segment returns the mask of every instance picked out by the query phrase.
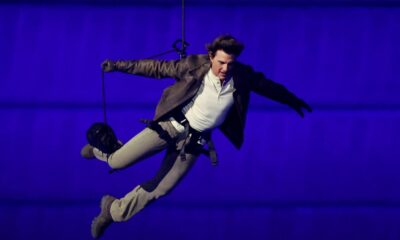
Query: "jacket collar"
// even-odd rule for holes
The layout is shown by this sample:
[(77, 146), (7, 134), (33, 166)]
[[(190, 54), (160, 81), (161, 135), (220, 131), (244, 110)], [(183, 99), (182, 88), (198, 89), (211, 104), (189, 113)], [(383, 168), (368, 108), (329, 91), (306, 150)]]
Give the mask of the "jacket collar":
[(212, 65), (208, 62), (205, 63), (189, 71), (192, 76), (196, 79), (202, 80), (209, 70), (211, 66)]

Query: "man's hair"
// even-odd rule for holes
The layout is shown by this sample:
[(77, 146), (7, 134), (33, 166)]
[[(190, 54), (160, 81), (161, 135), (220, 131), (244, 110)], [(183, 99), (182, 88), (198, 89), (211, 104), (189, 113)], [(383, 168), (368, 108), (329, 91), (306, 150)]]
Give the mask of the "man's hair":
[(222, 50), (228, 54), (233, 55), (237, 57), (239, 56), (244, 48), (244, 45), (233, 37), (233, 36), (226, 34), (228, 35), (222, 35), (218, 37), (211, 43), (206, 45), (206, 48), (213, 58), (218, 50)]

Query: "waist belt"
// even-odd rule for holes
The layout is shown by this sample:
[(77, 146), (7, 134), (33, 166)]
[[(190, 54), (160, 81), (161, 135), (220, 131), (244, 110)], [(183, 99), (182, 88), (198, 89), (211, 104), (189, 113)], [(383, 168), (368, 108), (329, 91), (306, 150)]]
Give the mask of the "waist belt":
[[(190, 126), (189, 122), (184, 115), (180, 110), (173, 112), (172, 116), (175, 120), (185, 127), (185, 129), (188, 135), (185, 139), (185, 142), (180, 152), (181, 159), (185, 160), (185, 152), (191, 153), (192, 151), (196, 153), (202, 153), (206, 155), (210, 158), (212, 165), (217, 165), (218, 161), (216, 152), (214, 144), (211, 138), (211, 131), (202, 132), (198, 131)], [(202, 144), (203, 140), (207, 143), (209, 149), (205, 150)], [(186, 142), (189, 138), (189, 142), (186, 146)]]
[[(179, 123), (185, 127), (186, 136), (183, 144), (182, 148), (178, 150), (182, 161), (185, 161), (185, 153), (199, 154), (203, 154), (209, 157), (212, 165), (217, 165), (218, 161), (216, 152), (214, 144), (211, 138), (211, 131), (204, 132), (200, 132), (190, 127), (189, 122), (181, 111), (176, 111), (176, 113), (171, 116)], [(169, 143), (174, 143), (174, 140), (169, 136), (168, 132), (161, 128), (161, 127), (157, 122), (150, 120), (144, 120), (140, 120), (148, 125), (149, 128), (157, 132), (160, 137)], [(207, 144), (207, 149), (204, 149), (204, 140)]]
[(191, 133), (192, 137), (197, 138), (196, 140), (204, 139), (205, 140), (208, 142), (210, 139), (211, 132), (209, 131), (202, 132), (198, 131), (190, 126), (189, 122), (181, 111), (176, 111), (172, 116), (176, 121), (185, 127), (188, 127), (189, 133), (190, 135)]
[(188, 122), (188, 121), (183, 113), (179, 110), (180, 111), (175, 111), (171, 116), (178, 122), (181, 124), (186, 123), (184, 122)]

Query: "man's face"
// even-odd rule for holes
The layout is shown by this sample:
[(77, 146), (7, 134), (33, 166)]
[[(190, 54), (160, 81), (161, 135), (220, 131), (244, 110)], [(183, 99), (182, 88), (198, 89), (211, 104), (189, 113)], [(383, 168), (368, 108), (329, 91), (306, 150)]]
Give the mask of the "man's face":
[(233, 55), (228, 54), (222, 50), (217, 50), (214, 57), (213, 56), (209, 55), (211, 63), (211, 68), (214, 75), (218, 77), (221, 81), (226, 80), (224, 79), (229, 80), (232, 75), (232, 73), (236, 57)]

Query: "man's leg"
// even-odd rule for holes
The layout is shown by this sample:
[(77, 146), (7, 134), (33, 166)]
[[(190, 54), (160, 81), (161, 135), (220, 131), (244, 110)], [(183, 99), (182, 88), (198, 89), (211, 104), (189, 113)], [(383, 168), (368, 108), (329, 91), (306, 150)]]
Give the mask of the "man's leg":
[(136, 187), (122, 198), (116, 200), (112, 203), (110, 212), (113, 220), (118, 222), (122, 221), (126, 221), (146, 206), (150, 202), (166, 194), (172, 190), (193, 166), (197, 158), (197, 155), (190, 154), (186, 154), (186, 160), (183, 162), (176, 152), (168, 151), (163, 161), (161, 168), (155, 177), (149, 181)]
[[(93, 154), (99, 159), (105, 161), (114, 169), (123, 168), (135, 163), (160, 151), (167, 147), (169, 144), (164, 139), (160, 138), (157, 132), (149, 128), (146, 128), (115, 152), (108, 157), (99, 150), (94, 148)], [(117, 200), (112, 196), (107, 195), (102, 198), (100, 206), (101, 210), (100, 214), (93, 220), (91, 227), (92, 236), (97, 239), (102, 235), (104, 231), (112, 222), (117, 221), (118, 218), (112, 217), (112, 213), (111, 206), (114, 204), (123, 202), (125, 201)], [(166, 131), (171, 138), (175, 141), (182, 137), (183, 134), (179, 134), (170, 122), (159, 122), (161, 128)], [(148, 200), (138, 195), (138, 202), (144, 206), (150, 199)], [(135, 189), (132, 192), (127, 194), (126, 199), (130, 196), (134, 195)], [(127, 210), (130, 207), (125, 205)], [(118, 208), (122, 210), (122, 207)]]
[(169, 154), (168, 152), (160, 169), (155, 178), (144, 184), (138, 186), (119, 200), (111, 196), (103, 196), (101, 203), (101, 208), (102, 210), (99, 216), (94, 219), (91, 226), (92, 236), (97, 239), (101, 236), (106, 228), (113, 222), (117, 222), (126, 221), (146, 206), (150, 202), (166, 194), (176, 186), (177, 184), (190, 169), (195, 162), (198, 155), (186, 154), (186, 160), (182, 161), (180, 157), (176, 158), (177, 154)]
[[(131, 139), (119, 149), (113, 153), (108, 156), (95, 147), (93, 150), (94, 156), (98, 159), (104, 161), (108, 163), (112, 169), (119, 169), (124, 168), (138, 162), (159, 152), (166, 148), (168, 144), (164, 139), (160, 138), (157, 132), (149, 128), (145, 128), (145, 129)], [(159, 122), (160, 126), (167, 132), (172, 139), (176, 138), (179, 134), (170, 122)]]

